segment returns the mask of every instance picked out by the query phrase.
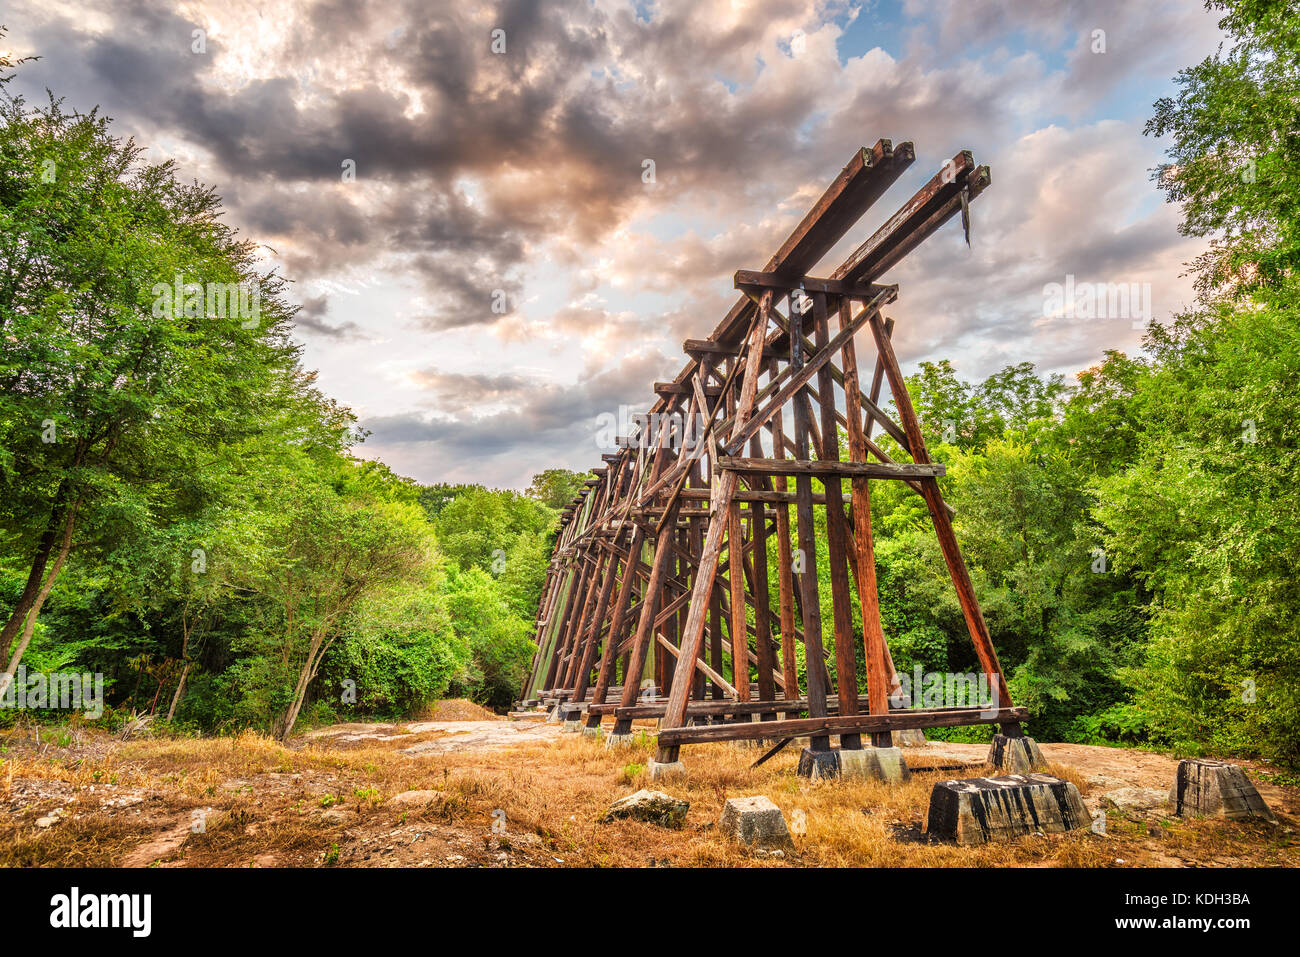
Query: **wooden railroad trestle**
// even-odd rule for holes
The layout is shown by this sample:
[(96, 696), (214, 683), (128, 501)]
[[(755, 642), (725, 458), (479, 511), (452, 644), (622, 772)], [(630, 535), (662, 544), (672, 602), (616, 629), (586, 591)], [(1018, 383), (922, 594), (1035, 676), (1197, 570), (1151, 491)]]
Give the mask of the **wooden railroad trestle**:
[[(891, 341), (893, 323), (881, 311), (897, 296), (897, 287), (876, 282), (918, 244), (967, 207), (990, 184), (989, 171), (962, 150), (825, 279), (807, 274), (915, 160), (912, 144), (884, 141), (858, 151), (762, 271), (737, 271), (734, 284), (743, 294), (708, 339), (685, 341), (688, 363), (674, 381), (654, 384), (657, 399), (636, 434), (625, 436), (563, 512), (536, 620), (537, 652), (521, 698), (544, 701), (593, 729), (611, 714), (614, 734), (626, 734), (636, 719), (659, 718), (659, 762), (677, 761), (680, 746), (697, 742), (809, 735), (813, 751), (829, 748), (831, 734), (847, 749), (890, 745), (893, 730), (996, 722), (1008, 736), (1020, 736), (1025, 710), (1013, 706), (939, 487), (943, 466), (931, 462)], [(891, 709), (896, 676), (879, 611), (870, 512), (871, 481), (901, 481), (924, 498), (979, 661), (995, 697), (994, 708)], [(830, 643), (824, 641), (814, 512), (825, 512), (824, 554), (831, 588)], [(869, 334), (876, 358), (869, 382), (860, 381), (856, 339)], [(872, 437), (877, 425), (912, 461), (896, 462)], [(855, 623), (862, 634), (866, 695), (859, 694)], [(885, 384), (892, 395), (898, 422), (881, 407)], [(806, 665), (800, 683), (797, 649), (801, 644)], [(777, 602), (772, 608), (770, 576), (775, 573)], [(834, 660), (834, 687), (825, 661)]]

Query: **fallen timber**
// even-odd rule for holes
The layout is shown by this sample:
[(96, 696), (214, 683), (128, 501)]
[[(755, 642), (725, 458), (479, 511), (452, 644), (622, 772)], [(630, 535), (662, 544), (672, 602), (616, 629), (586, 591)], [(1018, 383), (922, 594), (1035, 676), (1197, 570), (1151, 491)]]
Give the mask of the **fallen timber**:
[[(844, 750), (890, 747), (895, 730), (989, 723), (1011, 738), (1021, 737), (1025, 711), (1013, 706), (939, 487), (945, 468), (931, 460), (892, 345), (893, 321), (883, 314), (900, 290), (879, 280), (912, 250), (959, 213), (968, 230), (969, 205), (991, 184), (990, 172), (961, 150), (828, 275), (810, 272), (915, 160), (912, 144), (882, 140), (857, 152), (763, 268), (737, 270), (733, 284), (742, 294), (707, 338), (685, 340), (686, 364), (673, 380), (653, 383), (649, 413), (617, 442), (562, 514), (535, 625), (537, 651), (520, 700), (539, 700), (593, 731), (612, 716), (612, 737), (626, 736), (635, 720), (659, 719), (657, 763), (675, 764), (681, 747), (705, 742), (807, 736), (813, 753), (828, 750), (833, 735)], [(978, 664), (994, 695), (992, 707), (897, 708), (898, 680), (880, 617), (870, 513), (871, 482), (899, 481), (923, 498), (958, 599)], [(869, 378), (859, 374), (858, 337), (871, 345), (875, 361)], [(829, 576), (831, 614), (823, 621), (819, 562)], [(860, 684), (856, 642), (861, 641), (865, 671)], [(795, 667), (801, 645), (807, 668)], [(888, 386), (896, 416), (886, 412)], [(825, 535), (814, 532), (821, 513)]]

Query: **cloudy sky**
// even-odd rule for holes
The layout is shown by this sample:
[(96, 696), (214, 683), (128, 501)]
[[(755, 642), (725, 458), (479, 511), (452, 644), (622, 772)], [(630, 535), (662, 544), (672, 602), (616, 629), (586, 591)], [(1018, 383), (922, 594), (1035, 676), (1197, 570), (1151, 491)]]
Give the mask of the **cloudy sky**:
[(13, 89), (39, 97), (46, 86), (79, 110), (98, 105), (157, 159), (176, 158), (184, 175), (217, 186), (236, 224), (295, 285), (299, 336), (326, 392), (353, 408), (372, 435), (360, 450), (417, 479), (521, 487), (541, 468), (594, 465), (598, 415), (650, 404), (650, 384), (682, 368), (681, 340), (706, 336), (735, 299), (731, 276), (737, 268), (760, 268), (856, 149), (882, 138), (915, 143), (917, 163), (813, 273), (826, 274), (960, 148), (992, 168), (993, 185), (972, 207), (972, 248), (952, 222), (884, 278), (901, 285), (895, 339), (905, 365), (947, 357), (968, 380), (1017, 361), (1070, 375), (1096, 362), (1105, 348), (1137, 349), (1141, 335), (1130, 318), (1072, 319), (1044, 305), (1048, 283), (1149, 283), (1154, 317), (1168, 317), (1193, 297), (1183, 266), (1202, 246), (1177, 234), (1177, 217), (1148, 179), (1164, 145), (1141, 134), (1153, 100), (1173, 91), (1172, 75), (1214, 51), (1220, 31), (1198, 0), (831, 0), (701, 0), (472, 3), (380, 0), (165, 2), (146, 0), (4, 0), (9, 50), (43, 57), (21, 69)]

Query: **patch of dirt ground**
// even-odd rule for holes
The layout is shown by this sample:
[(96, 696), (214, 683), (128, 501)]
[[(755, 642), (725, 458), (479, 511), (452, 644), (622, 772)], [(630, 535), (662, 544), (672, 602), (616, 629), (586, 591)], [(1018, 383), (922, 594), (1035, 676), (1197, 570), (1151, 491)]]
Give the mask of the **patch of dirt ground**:
[[(152, 737), (127, 741), (81, 725), (59, 730), (19, 728), (0, 734), (0, 864), (11, 866), (425, 866), (429, 867), (696, 866), (1300, 866), (1296, 837), (1300, 789), (1278, 784), (1267, 765), (1241, 762), (1279, 819), (1274, 824), (1171, 817), (1163, 799), (1175, 777), (1176, 758), (1144, 751), (1068, 744), (1041, 745), (1052, 771), (1078, 785), (1090, 810), (1105, 820), (1104, 831), (1032, 836), (1007, 844), (965, 849), (921, 840), (930, 791), (938, 780), (985, 775), (986, 745), (935, 742), (903, 752), (914, 773), (907, 784), (891, 787), (871, 782), (812, 782), (795, 775), (799, 747), (790, 746), (756, 769), (750, 766), (763, 751), (725, 743), (684, 748), (685, 775), (665, 782), (649, 782), (646, 768), (654, 751), (654, 725), (639, 726), (631, 746), (607, 751), (602, 740), (562, 732), (559, 724), (533, 720), (511, 721), (466, 711), (464, 720), (447, 716), (467, 703), (453, 703), (415, 722), (336, 725), (314, 730), (285, 745), (254, 734), (222, 738)], [(726, 797), (766, 795), (781, 808), (793, 831), (793, 849), (768, 855), (742, 849), (724, 840), (715, 827)], [(691, 804), (681, 829), (672, 830), (632, 820), (602, 821), (611, 802), (648, 785)]]

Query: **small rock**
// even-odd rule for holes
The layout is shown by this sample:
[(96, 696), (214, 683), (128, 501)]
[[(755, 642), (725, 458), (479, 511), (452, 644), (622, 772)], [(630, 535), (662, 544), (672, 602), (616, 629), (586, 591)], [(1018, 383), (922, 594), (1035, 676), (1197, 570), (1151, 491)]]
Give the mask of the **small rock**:
[(614, 802), (603, 819), (604, 822), (625, 818), (644, 821), (665, 827), (680, 828), (689, 809), (689, 802), (676, 799), (663, 792), (643, 789), (635, 793)]
[(1162, 789), (1129, 786), (1103, 793), (1102, 798), (1104, 803), (1122, 812), (1137, 811), (1160, 808), (1168, 804), (1168, 793)]
[(423, 807), (436, 802), (444, 800), (446, 796), (444, 792), (437, 790), (409, 790), (395, 795), (386, 802), (391, 806)]
[(323, 812), (321, 820), (330, 823), (346, 823), (357, 813), (347, 808), (337, 807), (332, 807)]
[(36, 823), (37, 827), (46, 828), (50, 827), (59, 822), (59, 818), (55, 816), (44, 816), (37, 819)]

